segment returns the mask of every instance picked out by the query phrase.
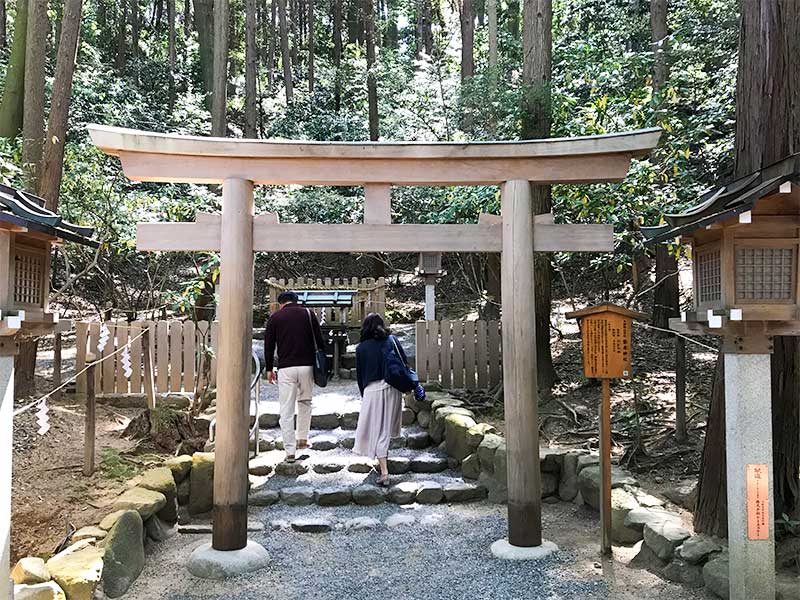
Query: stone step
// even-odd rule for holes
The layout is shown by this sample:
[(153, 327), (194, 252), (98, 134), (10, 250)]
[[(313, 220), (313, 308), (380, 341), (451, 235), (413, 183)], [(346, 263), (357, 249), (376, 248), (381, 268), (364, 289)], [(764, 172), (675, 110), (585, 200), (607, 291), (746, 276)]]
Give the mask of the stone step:
[[(297, 460), (293, 463), (285, 462), (285, 452), (278, 450), (273, 450), (262, 453), (249, 461), (249, 474), (255, 478), (272, 476), (299, 479), (307, 479), (313, 477), (321, 477), (329, 481), (336, 474), (358, 478), (373, 471), (376, 462), (361, 457), (342, 447), (338, 447), (330, 450), (320, 451), (299, 451)], [(389, 474), (398, 475), (409, 473), (440, 473), (448, 469), (451, 465), (447, 457), (439, 452), (407, 448), (401, 448), (392, 452), (388, 460)]]
[(271, 481), (260, 487), (251, 487), (248, 503), (253, 510), (281, 502), (291, 506), (305, 506), (314, 505), (326, 507), (344, 506), (351, 504), (370, 506), (386, 503), (391, 503), (401, 505), (422, 504), (459, 503), (486, 500), (488, 492), (486, 488), (479, 484), (466, 482), (455, 474), (443, 475), (428, 475), (415, 474), (395, 479), (390, 487), (386, 488), (376, 485), (373, 476), (356, 482), (321, 485), (315, 481), (291, 485), (281, 484)]
[[(338, 428), (329, 430), (312, 429), (309, 433), (309, 441), (312, 450), (321, 451), (329, 451), (337, 448), (352, 449), (355, 442), (355, 431)], [(424, 449), (431, 446), (431, 440), (427, 431), (418, 426), (407, 426), (402, 429), (401, 436), (392, 440), (390, 444), (390, 449), (410, 448), (415, 449)], [(260, 451), (280, 450), (284, 448), (280, 429), (274, 428), (260, 429)], [(251, 440), (251, 450), (253, 445)]]
[[(360, 403), (349, 407), (353, 410), (333, 410), (321, 411), (315, 408), (311, 421), (311, 428), (315, 430), (332, 430), (336, 429), (355, 430), (358, 422)], [(280, 416), (278, 410), (277, 402), (262, 402), (259, 419), (260, 426), (264, 429), (278, 428)], [(414, 411), (405, 406), (402, 415), (402, 422), (405, 427), (413, 424), (416, 418)], [(318, 402), (315, 397), (314, 402)], [(250, 410), (253, 415), (254, 411)]]

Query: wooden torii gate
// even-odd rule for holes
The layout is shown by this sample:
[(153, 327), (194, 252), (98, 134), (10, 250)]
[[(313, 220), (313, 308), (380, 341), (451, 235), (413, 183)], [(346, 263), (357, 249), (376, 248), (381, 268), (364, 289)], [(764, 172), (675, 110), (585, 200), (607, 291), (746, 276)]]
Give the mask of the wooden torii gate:
[[(92, 140), (102, 151), (120, 158), (125, 175), (136, 181), (222, 184), (222, 215), (200, 215), (194, 223), (141, 223), (137, 231), (137, 249), (148, 251), (220, 251), (222, 279), (220, 288), (217, 429), (214, 487), (213, 550), (232, 551), (247, 547), (248, 390), (254, 259), (253, 252), (502, 252), (502, 306), (505, 406), (508, 467), (508, 542), (511, 550), (542, 547), (535, 329), (533, 310), (534, 285), (533, 252), (613, 251), (612, 227), (607, 225), (556, 225), (548, 218), (533, 219), (530, 182), (552, 184), (620, 181), (626, 176), (632, 158), (645, 156), (658, 143), (660, 128), (599, 136), (514, 142), (445, 143), (270, 141), (179, 136), (89, 124)], [(483, 218), (476, 225), (391, 224), (390, 185), (501, 185), (501, 219)], [(364, 224), (279, 224), (275, 214), (254, 215), (253, 184), (288, 184), (338, 186), (365, 185)]]

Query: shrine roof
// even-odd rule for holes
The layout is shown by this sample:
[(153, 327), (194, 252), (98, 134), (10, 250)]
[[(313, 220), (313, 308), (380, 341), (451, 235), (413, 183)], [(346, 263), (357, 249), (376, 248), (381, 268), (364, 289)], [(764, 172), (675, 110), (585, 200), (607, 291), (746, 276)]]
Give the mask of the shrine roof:
[(617, 314), (636, 320), (645, 321), (650, 318), (647, 314), (631, 310), (621, 306), (611, 303), (604, 303), (592, 306), (565, 314), (565, 318), (570, 319), (581, 319), (593, 315), (609, 312)]
[(681, 213), (663, 214), (666, 223), (657, 226), (640, 228), (647, 244), (670, 242), (680, 236), (752, 210), (759, 200), (776, 192), (782, 184), (789, 182), (800, 186), (800, 153), (796, 153), (780, 161), (737, 179), (730, 183), (715, 187), (702, 194), (697, 204)]
[(31, 231), (55, 237), (60, 239), (94, 247), (98, 246), (99, 242), (93, 238), (95, 232), (94, 228), (76, 225), (63, 220), (61, 216), (45, 208), (45, 200), (32, 194), (4, 185), (0, 184), (0, 221), (26, 228)]

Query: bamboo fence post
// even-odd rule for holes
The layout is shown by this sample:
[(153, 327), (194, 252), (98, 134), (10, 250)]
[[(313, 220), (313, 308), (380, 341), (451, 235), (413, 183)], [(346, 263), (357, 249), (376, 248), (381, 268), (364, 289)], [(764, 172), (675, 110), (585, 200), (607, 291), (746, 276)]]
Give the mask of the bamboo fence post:
[(150, 341), (151, 328), (150, 330), (151, 323), (145, 324), (142, 339), (142, 346), (144, 370), (144, 386), (147, 402), (148, 409), (154, 409), (156, 405), (155, 386), (153, 371), (153, 364), (152, 347)]
[(86, 385), (86, 399), (84, 429), (84, 454), (83, 475), (89, 477), (94, 473), (95, 445), (96, 415), (95, 379), (96, 357), (93, 353), (87, 353), (86, 359), (88, 363), (88, 367)]

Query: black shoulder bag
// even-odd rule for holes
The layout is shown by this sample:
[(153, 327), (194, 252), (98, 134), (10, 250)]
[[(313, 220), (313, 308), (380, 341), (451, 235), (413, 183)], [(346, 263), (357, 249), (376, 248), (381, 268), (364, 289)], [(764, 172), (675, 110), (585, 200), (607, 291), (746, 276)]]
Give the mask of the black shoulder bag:
[(314, 357), (313, 372), (314, 382), (319, 387), (326, 387), (328, 382), (327, 356), (324, 350), (318, 347), (314, 330), (312, 317), (310, 309), (307, 309), (308, 316), (315, 352)]

